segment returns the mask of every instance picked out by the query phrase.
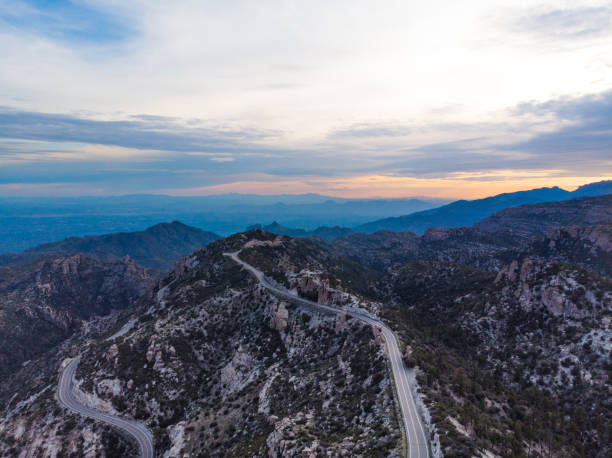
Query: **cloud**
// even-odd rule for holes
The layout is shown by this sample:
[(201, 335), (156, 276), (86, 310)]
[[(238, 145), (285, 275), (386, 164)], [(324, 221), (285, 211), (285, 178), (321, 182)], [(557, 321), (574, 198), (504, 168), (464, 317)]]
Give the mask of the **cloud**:
[(612, 118), (612, 89), (602, 93), (594, 94), (589, 94), (577, 97), (573, 97), (567, 96), (554, 99), (544, 102), (527, 102), (519, 104), (513, 111), (517, 114), (535, 114), (539, 115), (554, 114), (556, 117), (564, 120), (597, 122), (603, 125), (609, 125), (608, 121)]
[(379, 123), (358, 123), (344, 128), (332, 131), (329, 135), (329, 139), (336, 139), (355, 138), (359, 139), (366, 138), (395, 137), (403, 137), (409, 135), (413, 130), (406, 126), (391, 125)]
[(604, 6), (598, 7), (581, 7), (565, 9), (539, 10), (531, 11), (515, 19), (513, 25), (515, 29), (520, 32), (535, 35), (539, 37), (551, 40), (576, 40), (594, 38), (610, 34), (612, 26), (612, 8)]
[[(505, 170), (526, 170), (531, 171), (540, 168), (551, 175), (611, 173), (612, 164), (612, 90), (603, 93), (572, 97), (568, 96), (542, 102), (526, 102), (508, 110), (509, 119), (505, 122), (452, 126), (453, 132), (465, 132), (469, 134), (480, 129), (485, 134), (477, 137), (468, 137), (444, 142), (426, 143), (403, 149), (396, 153), (378, 156), (382, 160), (378, 170), (396, 176), (406, 175), (436, 177), (452, 176), (453, 174)], [(430, 125), (431, 130), (448, 133), (448, 125)]]
[(114, 14), (112, 10), (90, 2), (78, 2), (67, 0), (56, 0), (51, 2), (42, 0), (10, 0), (0, 6), (0, 26), (9, 27), (34, 35), (38, 35), (65, 42), (87, 44), (113, 43), (123, 41), (135, 35), (133, 24)]
[[(0, 183), (89, 181), (129, 192), (155, 189), (162, 182), (166, 188), (202, 189), (237, 182), (244, 183), (256, 176), (265, 181), (300, 180), (305, 183), (314, 179), (331, 181), (342, 178), (373, 175), (488, 182), (504, 175), (511, 179), (540, 177), (537, 170), (552, 178), (573, 174), (581, 176), (598, 176), (610, 173), (612, 144), (612, 90), (603, 93), (574, 97), (564, 97), (542, 102), (522, 103), (505, 111), (504, 122), (447, 123), (424, 125), (377, 124), (351, 125), (339, 131), (346, 132), (366, 130), (367, 138), (361, 132), (337, 136), (334, 130), (328, 137), (331, 142), (319, 142), (303, 148), (282, 148), (276, 144), (276, 138), (283, 133), (246, 129), (202, 127), (202, 121), (159, 116), (139, 115), (120, 121), (101, 121), (69, 115), (43, 114), (6, 109), (0, 110), (0, 161)], [(431, 142), (426, 139), (447, 137), (452, 140)]]
[[(63, 114), (40, 113), (23, 111), (0, 107), (0, 138), (10, 138), (14, 139), (90, 143), (104, 145), (112, 145), (131, 148), (177, 151), (196, 151), (201, 150), (217, 152), (232, 151), (239, 147), (246, 147), (250, 143), (275, 136), (278, 132), (261, 129), (236, 129), (226, 126), (204, 127), (194, 127), (181, 122), (175, 118), (139, 115), (126, 120), (104, 121)], [(261, 149), (253, 146), (254, 150)]]
[(535, 135), (527, 141), (516, 143), (507, 148), (512, 150), (525, 151), (540, 155), (554, 154), (559, 160), (586, 161), (601, 161), (607, 159), (609, 164), (612, 154), (612, 90), (599, 94), (587, 95), (580, 97), (565, 97), (541, 103), (525, 103), (518, 106), (516, 112), (520, 114), (533, 114), (543, 116), (551, 114), (564, 124), (555, 131)]
[(236, 160), (234, 157), (222, 156), (220, 157), (211, 157), (210, 160), (219, 163), (232, 162)]

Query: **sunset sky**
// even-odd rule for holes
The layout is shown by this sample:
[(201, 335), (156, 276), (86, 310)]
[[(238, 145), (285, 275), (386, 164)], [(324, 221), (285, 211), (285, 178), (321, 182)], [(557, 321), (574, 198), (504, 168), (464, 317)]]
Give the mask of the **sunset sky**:
[(65, 1), (2, 0), (0, 10), (0, 195), (71, 195), (153, 193), (196, 195), (232, 192), (272, 194), (313, 192), (343, 197), (422, 196), (475, 198), (507, 191), (557, 185), (567, 189), (612, 177), (612, 2), (590, 1), (329, 1), (134, 1), (104, 0)]

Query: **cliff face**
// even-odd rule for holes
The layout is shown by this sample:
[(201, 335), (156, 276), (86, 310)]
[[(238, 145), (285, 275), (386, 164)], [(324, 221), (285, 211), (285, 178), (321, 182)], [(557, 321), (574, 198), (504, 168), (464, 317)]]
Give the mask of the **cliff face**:
[(111, 311), (125, 309), (136, 302), (153, 284), (153, 279), (144, 269), (137, 267), (131, 259), (125, 258), (109, 263), (104, 263), (86, 256), (77, 254), (68, 256), (51, 256), (32, 263), (4, 268), (0, 271), (0, 375), (5, 376), (28, 360), (36, 357), (66, 339), (87, 320), (97, 315), (108, 315)]

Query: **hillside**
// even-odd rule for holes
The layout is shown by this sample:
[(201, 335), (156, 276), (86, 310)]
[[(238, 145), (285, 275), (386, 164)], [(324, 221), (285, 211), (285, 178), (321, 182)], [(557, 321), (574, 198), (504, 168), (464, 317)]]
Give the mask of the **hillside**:
[[(164, 281), (154, 298), (143, 304), (126, 333), (115, 339), (107, 340), (92, 332), (75, 338), (61, 349), (64, 358), (80, 350), (83, 356), (76, 375), (82, 399), (102, 410), (145, 422), (153, 431), (159, 456), (395, 456), (401, 452), (401, 440), (390, 378), (380, 338), (372, 328), (352, 319), (299, 308), (268, 294), (246, 272), (222, 254), (255, 240), (254, 245), (280, 237), (255, 230), (215, 242), (183, 259)], [(57, 373), (34, 361), (41, 373), (33, 379), (25, 367), (16, 377), (27, 382), (17, 389), (0, 387), (0, 407), (10, 396), (12, 403), (25, 402), (28, 409), (15, 410), (0, 427), (0, 454), (21, 451), (45, 455), (58, 448), (64, 456), (86, 447), (98, 449), (101, 456), (111, 456), (120, 448), (125, 454), (126, 444), (112, 443), (102, 427), (72, 415), (64, 416), (44, 387), (55, 383)], [(303, 245), (283, 238), (281, 244)], [(32, 393), (44, 393), (32, 399)], [(321, 251), (311, 253), (316, 259)]]
[(127, 309), (153, 285), (154, 281), (147, 271), (137, 266), (128, 257), (105, 263), (82, 254), (47, 256), (32, 263), (0, 268), (0, 378), (12, 372), (26, 361), (36, 357), (68, 338), (88, 320), (96, 316), (108, 315), (112, 311)]
[(517, 245), (517, 240), (508, 233), (486, 233), (473, 228), (453, 228), (449, 229), (433, 228), (427, 230), (425, 234), (421, 236), (408, 232), (379, 231), (373, 234), (354, 234), (334, 240), (331, 245), (335, 251), (364, 266), (385, 271), (391, 267), (408, 261), (421, 259), (454, 262), (470, 265), (486, 270), (493, 270), (500, 267), (499, 255)]
[[(609, 373), (607, 324), (612, 313), (609, 278), (571, 264), (586, 240), (592, 238), (602, 260), (610, 257), (610, 247), (602, 241), (600, 226), (593, 226), (550, 240), (540, 239), (552, 251), (534, 248), (521, 253), (501, 248), (505, 240), (473, 229), (430, 231), (425, 237), (409, 236), (413, 260), (393, 263), (368, 261), (377, 257), (374, 247), (362, 251), (359, 263), (348, 259), (333, 246), (313, 239), (292, 238), (256, 230), (222, 239), (184, 258), (131, 317), (105, 323), (83, 325), (55, 354), (31, 362), (0, 387), (0, 406), (11, 405), (0, 429), (0, 452), (50, 453), (60, 442), (64, 455), (76, 451), (71, 444), (99, 449), (101, 456), (130, 455), (130, 444), (103, 426), (61, 413), (51, 396), (60, 359), (80, 353), (82, 358), (76, 377), (81, 399), (99, 409), (146, 423), (154, 433), (156, 450), (163, 455), (302, 456), (307, 455), (387, 456), (397, 453), (401, 445), (389, 374), (380, 342), (372, 328), (343, 316), (331, 317), (286, 303), (272, 296), (222, 253), (244, 248), (240, 257), (266, 272), (269, 278), (307, 298), (332, 306), (357, 306), (382, 315), (401, 337), (407, 363), (419, 366), (418, 380), (445, 456), (515, 456), (532, 455), (605, 457), (609, 451), (606, 379)], [(495, 256), (500, 266), (487, 265), (485, 269), (455, 261), (473, 259), (479, 248), (501, 250)], [(131, 323), (118, 338), (107, 340), (124, 323)], [(439, 259), (418, 259), (434, 253), (440, 247)], [(385, 241), (379, 251), (390, 251)], [(577, 248), (568, 254), (568, 243)]]
[(0, 255), (0, 265), (4, 265), (31, 260), (41, 255), (54, 254), (61, 254), (84, 253), (104, 261), (111, 261), (125, 256), (129, 256), (142, 266), (160, 270), (169, 270), (179, 258), (219, 238), (215, 233), (207, 232), (175, 221), (171, 223), (160, 223), (143, 231), (109, 234), (97, 236), (71, 237), (57, 242), (47, 243), (16, 254)]
[(502, 194), (482, 199), (468, 201), (461, 200), (433, 209), (398, 217), (387, 218), (360, 225), (355, 228), (355, 232), (371, 233), (382, 230), (401, 232), (413, 232), (422, 235), (428, 228), (435, 227), (447, 228), (469, 226), (503, 209), (523, 205), (566, 200), (587, 195), (603, 195), (612, 193), (612, 180), (582, 186), (572, 192), (566, 191), (557, 187), (533, 189), (533, 190)]
[(526, 258), (521, 261), (514, 260), (495, 274), (456, 264), (431, 261), (414, 261), (397, 268), (384, 284), (386, 288), (384, 313), (412, 348), (411, 360), (423, 370), (419, 380), (427, 397), (434, 422), (441, 433), (442, 446), (450, 456), (475, 456), (486, 450), (500, 456), (606, 457), (610, 451), (609, 380), (609, 320), (612, 313), (611, 280), (576, 267)]
[(408, 232), (379, 231), (373, 234), (357, 233), (335, 239), (331, 244), (334, 250), (361, 264), (385, 271), (396, 264), (414, 260), (432, 260), (454, 262), (480, 268), (484, 270), (496, 270), (512, 256), (525, 255), (537, 256), (583, 266), (605, 273), (609, 272), (609, 263), (603, 254), (611, 247), (609, 226), (612, 222), (612, 194), (598, 197), (585, 197), (558, 202), (549, 202), (505, 209), (469, 227), (451, 228), (430, 228), (421, 236)]
[(514, 238), (525, 239), (535, 236), (543, 236), (552, 230), (567, 226), (582, 226), (602, 224), (612, 222), (612, 194), (595, 197), (585, 197), (559, 202), (552, 202), (528, 205), (504, 209), (474, 224), (474, 228), (484, 232), (498, 232), (503, 230), (511, 233)]
[[(108, 282), (70, 281), (67, 285), (82, 285), (77, 294), (58, 296), (71, 314), (78, 303), (96, 304), (49, 353), (32, 354), (29, 364), (12, 364), (15, 372), (0, 383), (0, 455), (46, 455), (58, 450), (65, 456), (84, 448), (97, 449), (100, 456), (132, 456), (134, 446), (110, 429), (59, 409), (53, 396), (60, 362), (70, 356), (82, 356), (75, 380), (79, 399), (97, 409), (144, 423), (153, 431), (157, 453), (162, 456), (396, 456), (402, 447), (393, 387), (379, 330), (344, 314), (332, 316), (275, 297), (222, 253), (240, 251), (240, 259), (265, 272), (269, 282), (317, 303), (379, 315), (398, 336), (402, 357), (420, 384), (413, 394), (423, 400), (431, 443), (446, 456), (539, 456), (604, 458), (610, 455), (609, 324), (612, 313), (612, 248), (610, 224), (589, 224), (606, 218), (587, 218), (593, 208), (605, 207), (606, 197), (584, 198), (538, 206), (561, 209), (548, 219), (552, 228), (545, 236), (512, 231), (513, 219), (503, 219), (494, 233), (471, 227), (429, 230), (423, 235), (389, 232), (351, 234), (329, 243), (317, 238), (293, 238), (256, 229), (218, 240), (182, 258), (148, 295), (145, 289), (122, 284), (110, 273)], [(21, 284), (13, 266), (1, 270), (17, 296), (7, 304), (44, 303), (44, 297), (29, 292), (31, 283), (44, 290), (81, 270), (63, 261), (45, 277), (48, 267), (25, 270)], [(92, 317), (125, 304), (128, 310), (101, 320)], [(44, 343), (54, 327), (37, 327), (38, 340)], [(106, 302), (127, 292), (134, 291), (127, 301)]]

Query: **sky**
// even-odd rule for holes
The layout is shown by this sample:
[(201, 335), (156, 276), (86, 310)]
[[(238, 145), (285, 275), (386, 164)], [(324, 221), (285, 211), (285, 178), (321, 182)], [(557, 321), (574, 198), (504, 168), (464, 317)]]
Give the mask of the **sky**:
[(268, 1), (56, 0), (2, 0), (0, 10), (0, 195), (111, 195), (137, 193), (200, 195), (233, 192), (266, 194), (317, 193), (342, 197), (417, 197), (476, 198), (503, 192), (557, 185), (567, 189), (612, 177), (612, 1), (370, 1), (352, 0)]

